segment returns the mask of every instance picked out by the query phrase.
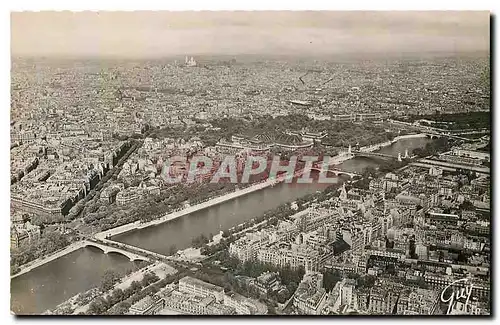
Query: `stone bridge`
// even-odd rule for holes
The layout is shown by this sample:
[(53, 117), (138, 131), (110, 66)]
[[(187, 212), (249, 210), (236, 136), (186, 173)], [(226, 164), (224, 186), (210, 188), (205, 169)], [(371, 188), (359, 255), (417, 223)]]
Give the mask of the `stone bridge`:
[(348, 155), (355, 156), (368, 157), (388, 159), (396, 159), (401, 162), (404, 159), (410, 158), (407, 148), (405, 151), (404, 156), (400, 155), (402, 154), (398, 152), (398, 156), (395, 156), (378, 152), (374, 152), (393, 143), (393, 141), (386, 141), (386, 142), (360, 148), (358, 143), (355, 149), (350, 145), (346, 154)]
[(111, 246), (106, 245), (92, 241), (87, 240), (83, 240), (85, 241), (82, 241), (82, 247), (86, 247), (89, 246), (98, 248), (102, 250), (105, 254), (112, 253), (117, 253), (123, 255), (127, 257), (132, 261), (140, 260), (141, 261), (149, 261), (149, 259), (148, 258), (141, 255), (136, 254), (123, 249)]
[(422, 166), (429, 167), (434, 166), (438, 166), (443, 168), (461, 169), (468, 170), (484, 174), (490, 174), (490, 167), (480, 166), (466, 165), (462, 164), (443, 161), (442, 161), (431, 159), (424, 158), (417, 161)]
[[(327, 169), (327, 171), (336, 175), (336, 176), (343, 175), (347, 175), (351, 177), (351, 178), (358, 175), (358, 174), (350, 172), (348, 172), (336, 169)], [(322, 172), (324, 171), (324, 168), (321, 166), (316, 165), (315, 167), (314, 164), (311, 168), (311, 170)]]
[[(343, 170), (332, 168), (334, 169), (327, 168), (326, 171), (328, 171), (330, 173), (335, 174), (335, 176), (343, 175), (347, 175), (351, 177), (358, 176), (358, 174), (344, 171)], [(325, 171), (323, 164), (313, 164), (311, 168), (311, 170), (315, 170), (316, 171), (321, 172)]]
[(467, 142), (476, 142), (480, 141), (479, 139), (469, 138), (467, 138), (460, 135), (465, 135), (480, 134), (489, 133), (489, 132), (481, 130), (475, 131), (469, 131), (457, 132), (453, 131), (447, 132), (443, 132), (432, 130), (425, 130), (424, 134), (431, 139), (445, 137), (453, 139), (460, 140)]
[[(389, 146), (394, 143), (398, 141), (396, 139), (392, 141), (388, 141), (381, 143), (374, 144), (372, 145), (359, 148), (359, 144), (355, 146), (358, 148), (357, 151), (362, 152), (373, 152), (381, 149), (385, 147)], [(352, 147), (350, 146), (349, 152), (353, 151), (352, 150)]]
[(408, 150), (405, 150), (405, 153), (403, 157), (400, 152), (399, 154), (398, 152), (398, 156), (395, 156), (387, 154), (376, 152), (372, 152), (352, 151), (352, 152), (355, 156), (368, 157), (380, 158), (387, 159), (396, 159), (401, 162), (403, 159), (407, 159), (410, 158), (409, 153), (408, 155)]
[[(120, 244), (110, 241), (109, 240), (110, 245), (103, 244), (96, 242), (87, 238), (77, 242), (76, 242), (48, 256), (40, 258), (25, 265), (22, 268), (17, 274), (11, 275), (11, 278), (14, 278), (30, 271), (33, 269), (80, 249), (85, 247), (90, 246), (98, 248), (106, 254), (109, 253), (117, 253), (123, 255), (127, 257), (132, 261), (141, 260), (146, 261), (150, 261), (147, 257), (133, 253), (127, 250), (118, 248), (112, 246)], [(124, 245), (124, 247), (135, 251), (141, 251), (141, 249), (136, 249), (133, 247), (128, 247)]]
[[(96, 234), (98, 239), (103, 242), (102, 246), (119, 251), (127, 252), (126, 250), (120, 249), (121, 247), (142, 253), (147, 256), (151, 256), (152, 259), (158, 259), (164, 261), (175, 261), (176, 259), (170, 256), (168, 256), (154, 252), (138, 247), (108, 239), (104, 233), (99, 233), (101, 234)], [(143, 256), (136, 254), (131, 254), (131, 255), (139, 257), (145, 260), (150, 260)], [(116, 245), (120, 248), (115, 248), (110, 245)]]
[[(434, 132), (430, 131), (432, 132), (425, 132), (426, 135), (432, 139), (436, 138), (445, 137), (454, 139), (461, 140), (468, 142), (476, 142), (481, 141), (478, 139), (462, 137), (458, 135), (451, 134), (438, 132)], [(462, 133), (462, 135), (473, 134), (477, 134), (475, 133)]]

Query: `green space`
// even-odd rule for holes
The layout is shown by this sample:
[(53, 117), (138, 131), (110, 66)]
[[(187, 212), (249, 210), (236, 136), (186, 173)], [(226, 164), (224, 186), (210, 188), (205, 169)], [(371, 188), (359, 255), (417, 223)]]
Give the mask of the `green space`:
[(208, 122), (212, 127), (207, 127), (200, 124), (186, 129), (170, 127), (159, 130), (152, 133), (152, 137), (159, 138), (167, 137), (176, 138), (190, 139), (194, 136), (198, 136), (207, 145), (214, 145), (222, 138), (230, 140), (232, 135), (243, 135), (249, 137), (260, 135), (264, 138), (275, 138), (280, 137), (287, 131), (299, 131), (306, 127), (311, 132), (327, 132), (328, 136), (322, 141), (325, 145), (335, 147), (348, 147), (349, 144), (354, 145), (359, 142), (361, 146), (392, 140), (397, 134), (397, 129), (389, 130), (386, 125), (374, 123), (370, 121), (360, 122), (355, 123), (349, 122), (341, 122), (325, 120), (323, 121), (313, 119), (303, 114), (290, 114), (292, 115), (274, 117), (270, 115), (266, 115), (249, 118), (225, 118), (206, 121), (198, 121), (201, 123)]
[(491, 129), (491, 113), (489, 112), (477, 111), (479, 112), (469, 112), (446, 114), (437, 113), (429, 115), (409, 115), (401, 120), (412, 123), (418, 120), (425, 120), (434, 121), (435, 123), (420, 122), (421, 125), (429, 126), (452, 131), (454, 130), (475, 129), (480, 129), (484, 128)]

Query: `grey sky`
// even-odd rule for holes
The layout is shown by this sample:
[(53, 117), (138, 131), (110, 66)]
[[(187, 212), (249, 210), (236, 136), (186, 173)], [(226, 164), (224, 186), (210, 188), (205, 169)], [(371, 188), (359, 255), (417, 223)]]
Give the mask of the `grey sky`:
[(440, 51), (444, 52), (489, 51), (489, 12), (362, 12), (298, 12), (282, 11), (278, 12), (66, 12), (23, 12), (11, 14), (11, 50), (13, 55), (92, 55), (148, 57), (177, 54), (328, 54), (358, 52), (367, 53)]

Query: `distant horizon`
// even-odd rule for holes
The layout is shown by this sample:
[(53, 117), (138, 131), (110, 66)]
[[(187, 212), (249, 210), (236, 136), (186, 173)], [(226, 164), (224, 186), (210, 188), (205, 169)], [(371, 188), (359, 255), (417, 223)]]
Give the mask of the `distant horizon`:
[(416, 52), (397, 52), (383, 53), (379, 52), (367, 53), (358, 53), (354, 52), (350, 53), (320, 54), (301, 54), (285, 53), (281, 54), (251, 53), (230, 54), (216, 53), (198, 53), (172, 54), (152, 56), (100, 55), (66, 55), (62, 54), (48, 55), (11, 55), (11, 60), (22, 59), (28, 60), (32, 59), (63, 60), (155, 60), (174, 60), (183, 59), (186, 57), (193, 57), (197, 60), (202, 59), (222, 59), (229, 60), (233, 58), (251, 58), (255, 60), (262, 59), (277, 59), (281, 58), (294, 59), (329, 60), (346, 60), (344, 59), (353, 60), (379, 60), (384, 58), (391, 59), (396, 59), (400, 58), (405, 59), (411, 58), (418, 59), (446, 58), (459, 57), (487, 57), (491, 55), (491, 51), (485, 50), (469, 50), (471, 51), (452, 52), (438, 51)]
[(314, 57), (355, 55), (400, 55), (404, 56), (431, 53), (455, 53), (483, 51), (490, 52), (490, 13), (486, 11), (431, 11), (427, 12), (397, 11), (361, 11), (355, 12), (333, 11), (258, 11), (170, 12), (166, 11), (108, 12), (15, 12), (11, 13), (11, 55), (19, 57), (69, 57), (158, 58), (181, 56), (220, 55), (238, 56), (243, 55), (261, 55), (310, 56)]

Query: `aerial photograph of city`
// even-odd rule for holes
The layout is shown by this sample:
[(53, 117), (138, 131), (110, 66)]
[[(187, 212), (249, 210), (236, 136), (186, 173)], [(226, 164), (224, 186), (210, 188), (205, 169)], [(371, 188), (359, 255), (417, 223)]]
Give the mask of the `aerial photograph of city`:
[(172, 317), (221, 315), (236, 317), (240, 315), (358, 317), (473, 316), (491, 317), (491, 132), (490, 12), (484, 11), (69, 11), (10, 12), (10, 310), (12, 315), (168, 315)]

